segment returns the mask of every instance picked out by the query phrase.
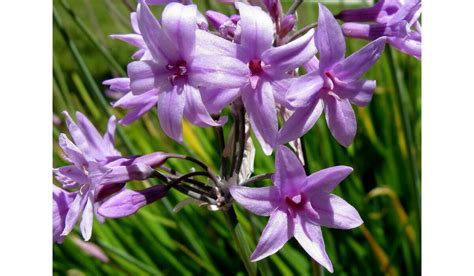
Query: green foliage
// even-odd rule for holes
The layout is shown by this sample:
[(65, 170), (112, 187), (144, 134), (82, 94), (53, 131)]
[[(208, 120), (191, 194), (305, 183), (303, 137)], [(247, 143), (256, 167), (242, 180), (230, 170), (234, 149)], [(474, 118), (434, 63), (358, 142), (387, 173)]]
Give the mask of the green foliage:
[[(354, 168), (354, 173), (334, 191), (358, 209), (365, 222), (361, 228), (347, 231), (324, 229), (326, 248), (338, 275), (415, 275), (421, 272), (420, 193), (419, 189), (421, 158), (421, 66), (418, 60), (387, 48), (382, 58), (366, 76), (377, 81), (377, 92), (368, 107), (356, 109), (358, 131), (354, 144), (347, 149), (340, 146), (331, 136), (322, 117), (317, 124), (305, 137), (311, 172), (334, 165), (348, 165)], [(103, 224), (95, 222), (91, 242), (101, 247), (110, 260), (106, 263), (87, 255), (68, 237), (63, 245), (53, 245), (54, 266), (54, 274), (83, 273), (90, 275), (138, 275), (245, 274), (246, 270), (239, 257), (237, 247), (227, 227), (224, 214), (193, 205), (186, 206), (176, 214), (172, 208), (185, 197), (172, 191), (165, 199), (144, 208), (132, 217), (107, 221)], [(134, 48), (108, 38), (109, 33), (130, 33), (128, 1), (54, 0), (54, 29), (53, 112), (58, 115), (64, 110), (85, 112), (99, 128), (104, 129), (109, 115), (124, 116), (123, 110), (112, 109), (104, 93), (103, 80), (123, 75)], [(212, 129), (201, 129), (185, 123), (185, 145), (179, 145), (166, 137), (161, 130), (155, 113), (151, 113), (132, 125), (119, 128), (116, 146), (125, 154), (136, 154), (163, 151), (182, 153), (201, 159), (215, 169), (219, 167), (220, 158), (216, 148), (217, 142)], [(319, 269), (293, 239), (278, 253), (258, 263), (258, 271), (263, 274), (306, 275), (319, 273)], [(239, 234), (245, 235), (249, 249), (253, 250), (267, 218), (257, 217), (238, 207), (236, 211), (241, 227)], [(317, 20), (317, 2), (307, 1), (299, 9), (300, 27)], [(263, 155), (257, 144), (256, 173), (273, 172), (273, 159)], [(58, 134), (66, 131), (64, 122), (54, 128), (54, 167), (64, 165), (57, 142)], [(196, 1), (201, 11), (208, 8), (217, 9), (229, 14), (233, 8), (210, 1)], [(190, 171), (190, 164), (173, 161), (168, 165), (177, 170)], [(352, 52), (364, 45), (366, 41), (348, 40), (348, 51)], [(131, 183), (131, 188), (140, 189), (152, 184), (147, 182)], [(330, 7), (336, 12), (344, 7), (338, 5)], [(223, 130), (229, 132), (229, 123)]]

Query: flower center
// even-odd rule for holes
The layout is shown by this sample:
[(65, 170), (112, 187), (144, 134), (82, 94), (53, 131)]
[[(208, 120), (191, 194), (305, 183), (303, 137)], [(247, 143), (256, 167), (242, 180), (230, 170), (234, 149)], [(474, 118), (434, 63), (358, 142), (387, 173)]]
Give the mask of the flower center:
[(176, 64), (168, 64), (166, 67), (167, 70), (170, 71), (171, 74), (169, 75), (168, 79), (172, 85), (175, 85), (177, 79), (186, 77), (187, 69), (187, 65), (186, 61), (182, 60), (180, 60), (175, 63)]
[(291, 208), (296, 209), (301, 209), (304, 205), (306, 202), (306, 198), (301, 194), (297, 194), (297, 195), (290, 197), (286, 196), (285, 201)]
[(252, 59), (249, 63), (249, 68), (253, 76), (254, 75), (258, 75), (262, 73), (263, 71), (261, 64), (261, 60), (259, 59)]

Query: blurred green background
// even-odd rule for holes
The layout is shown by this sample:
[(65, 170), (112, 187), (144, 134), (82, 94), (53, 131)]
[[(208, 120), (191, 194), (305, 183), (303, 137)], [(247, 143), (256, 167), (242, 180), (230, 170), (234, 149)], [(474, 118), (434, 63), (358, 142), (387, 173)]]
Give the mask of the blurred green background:
[[(358, 131), (354, 144), (347, 149), (339, 145), (331, 136), (322, 117), (306, 137), (311, 171), (335, 165), (351, 165), (355, 171), (334, 191), (358, 209), (365, 223), (357, 229), (345, 231), (323, 228), (326, 249), (333, 263), (336, 275), (417, 275), (421, 273), (420, 205), (421, 125), (421, 62), (387, 47), (382, 58), (367, 74), (367, 78), (378, 80), (376, 94), (367, 108), (355, 108), (358, 124)], [(208, 211), (205, 207), (190, 205), (176, 213), (171, 210), (186, 197), (173, 191), (165, 199), (144, 208), (132, 217), (106, 221), (103, 225), (95, 221), (91, 242), (102, 249), (108, 260), (101, 260), (84, 252), (75, 240), (81, 236), (76, 229), (62, 245), (53, 245), (53, 272), (58, 275), (136, 275), (247, 274), (221, 213)], [(56, 141), (60, 132), (67, 133), (61, 111), (82, 111), (103, 132), (110, 114), (122, 118), (125, 111), (111, 108), (112, 100), (105, 95), (106, 88), (100, 82), (113, 77), (124, 76), (126, 67), (134, 48), (122, 42), (109, 39), (108, 34), (130, 33), (129, 12), (137, 2), (124, 0), (54, 0), (53, 40), (53, 110), (62, 122), (55, 122), (53, 135), (54, 167), (66, 165)], [(161, 130), (154, 110), (130, 126), (120, 127), (115, 144), (124, 155), (163, 151), (187, 154), (204, 161), (216, 170), (219, 166), (220, 158), (216, 147), (217, 143), (212, 129), (198, 128), (184, 123), (184, 145), (180, 145), (166, 137)], [(330, 274), (320, 270), (295, 240), (291, 240), (281, 251), (258, 263), (259, 272), (264, 274), (303, 275)], [(267, 218), (255, 216), (238, 207), (237, 214), (249, 243), (249, 249), (253, 250)], [(299, 9), (299, 27), (317, 21), (317, 2), (305, 1)], [(255, 174), (273, 172), (273, 157), (266, 157), (257, 145)], [(233, 13), (233, 7), (212, 1), (196, 1), (201, 12), (211, 8), (229, 14)], [(348, 54), (362, 47), (367, 42), (347, 39)], [(191, 170), (190, 164), (174, 161), (168, 165), (182, 172)], [(141, 189), (154, 184), (147, 182), (129, 183), (132, 189)], [(327, 5), (335, 13), (344, 8), (342, 3)], [(157, 17), (162, 8), (152, 7)], [(229, 122), (225, 128), (226, 135), (230, 128)], [(283, 7), (288, 8), (290, 2), (286, 1)], [(265, 182), (258, 185), (269, 185)]]

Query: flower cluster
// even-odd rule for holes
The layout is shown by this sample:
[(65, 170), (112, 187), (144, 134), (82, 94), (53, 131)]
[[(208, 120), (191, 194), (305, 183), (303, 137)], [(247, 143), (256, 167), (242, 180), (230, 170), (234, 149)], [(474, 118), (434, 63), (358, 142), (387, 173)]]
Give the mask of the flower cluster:
[[(94, 215), (101, 223), (107, 218), (119, 218), (133, 214), (143, 207), (165, 196), (170, 189), (175, 189), (206, 205), (212, 210), (229, 210), (235, 201), (254, 214), (271, 217), (250, 260), (257, 261), (277, 252), (293, 235), (311, 257), (332, 272), (333, 268), (325, 249), (321, 226), (350, 230), (363, 223), (355, 207), (330, 192), (353, 171), (347, 166), (330, 167), (307, 176), (300, 158), (303, 153), (298, 145), (302, 136), (311, 129), (324, 111), (327, 124), (337, 142), (346, 147), (352, 144), (357, 130), (356, 118), (351, 104), (364, 107), (371, 101), (376, 85), (376, 80), (367, 80), (362, 77), (379, 59), (387, 43), (416, 58), (421, 59), (421, 28), (417, 21), (420, 13), (421, 1), (379, 1), (374, 7), (343, 11), (335, 16), (323, 5), (319, 3), (319, 16), (316, 28), (295, 29), (297, 5), (285, 14), (278, 0), (263, 1), (260, 6), (234, 2), (238, 13), (230, 16), (211, 10), (205, 12), (210, 24), (191, 1), (141, 1), (131, 16), (132, 33), (111, 36), (138, 48), (127, 67), (127, 76), (107, 80), (103, 83), (123, 95), (112, 105), (129, 111), (119, 122), (124, 125), (131, 124), (156, 106), (160, 126), (166, 135), (179, 143), (183, 143), (182, 124), (183, 118), (196, 126), (221, 128), (224, 124), (233, 121), (233, 127), (226, 145), (222, 145), (221, 154), (230, 161), (222, 163), (221, 175), (216, 175), (204, 163), (191, 157), (162, 152), (124, 157), (114, 148), (115, 117), (110, 118), (106, 133), (102, 136), (85, 116), (77, 112), (77, 123), (65, 112), (67, 125), (72, 141), (64, 133), (59, 136), (59, 143), (70, 165), (54, 169), (55, 176), (64, 189), (53, 186), (53, 241), (60, 242), (70, 233), (81, 216), (80, 229), (85, 240), (90, 239)], [(254, 133), (264, 153), (269, 156), (276, 150), (275, 173), (248, 178), (253, 170), (253, 146), (249, 130)], [(193, 162), (203, 170), (180, 174), (163, 165), (171, 157)], [(344, 35), (372, 41), (347, 57)], [(155, 178), (164, 183), (138, 191), (126, 189), (126, 182)], [(256, 188), (248, 187), (252, 182), (270, 176), (274, 186)], [(166, 4), (160, 19), (155, 18), (148, 5)], [(224, 109), (231, 107), (232, 120), (220, 115)], [(193, 178), (198, 175), (208, 176), (210, 183), (202, 183)], [(351, 23), (374, 20), (374, 24)], [(336, 19), (346, 22), (341, 27)], [(286, 147), (287, 142), (295, 151)]]

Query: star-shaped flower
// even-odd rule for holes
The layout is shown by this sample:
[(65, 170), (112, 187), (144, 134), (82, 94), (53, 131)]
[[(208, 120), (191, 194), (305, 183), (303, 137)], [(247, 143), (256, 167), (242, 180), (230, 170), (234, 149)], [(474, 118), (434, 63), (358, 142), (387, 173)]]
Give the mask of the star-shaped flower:
[(231, 186), (230, 191), (232, 196), (238, 203), (251, 212), (263, 216), (271, 216), (251, 257), (251, 261), (258, 261), (278, 251), (290, 238), (295, 237), (300, 244), (311, 257), (331, 272), (333, 272), (332, 264), (325, 251), (325, 246), (320, 226), (342, 229), (350, 229), (360, 226), (363, 222), (356, 209), (341, 198), (330, 193), (336, 186), (352, 172), (352, 168), (344, 166), (338, 166), (325, 169), (307, 176), (302, 165), (294, 153), (289, 149), (283, 146), (279, 146), (276, 153), (275, 170), (273, 181), (274, 186), (258, 188), (239, 186)]
[[(178, 142), (182, 142), (182, 120), (184, 115), (191, 123), (202, 127), (223, 125), (224, 119), (217, 122), (212, 119), (203, 101), (202, 88), (214, 88), (225, 89), (238, 88), (248, 79), (249, 69), (239, 60), (228, 56), (204, 55), (197, 53), (199, 39), (196, 34), (197, 30), (197, 9), (195, 5), (184, 5), (177, 3), (170, 3), (164, 9), (160, 23), (155, 18), (144, 1), (140, 1), (137, 11), (137, 23), (142, 37), (152, 57), (152, 60), (143, 60), (130, 63), (127, 67), (131, 91), (135, 95), (150, 93), (149, 97), (157, 96), (157, 111), (161, 127), (166, 134)], [(215, 36), (216, 39), (223, 39)]]
[(277, 144), (282, 144), (297, 139), (306, 133), (315, 123), (324, 110), (328, 126), (332, 134), (339, 143), (347, 147), (351, 144), (356, 134), (357, 124), (351, 102), (359, 106), (366, 106), (370, 101), (375, 89), (376, 82), (372, 80), (360, 80), (361, 76), (379, 59), (384, 48), (386, 38), (380, 38), (370, 43), (345, 59), (346, 48), (345, 41), (340, 27), (330, 11), (323, 5), (319, 3), (319, 14), (318, 25), (315, 37), (317, 48), (320, 54), (319, 62), (315, 57), (306, 65), (309, 73), (293, 81), (286, 95), (288, 102), (297, 109), (284, 125), (280, 131)]

